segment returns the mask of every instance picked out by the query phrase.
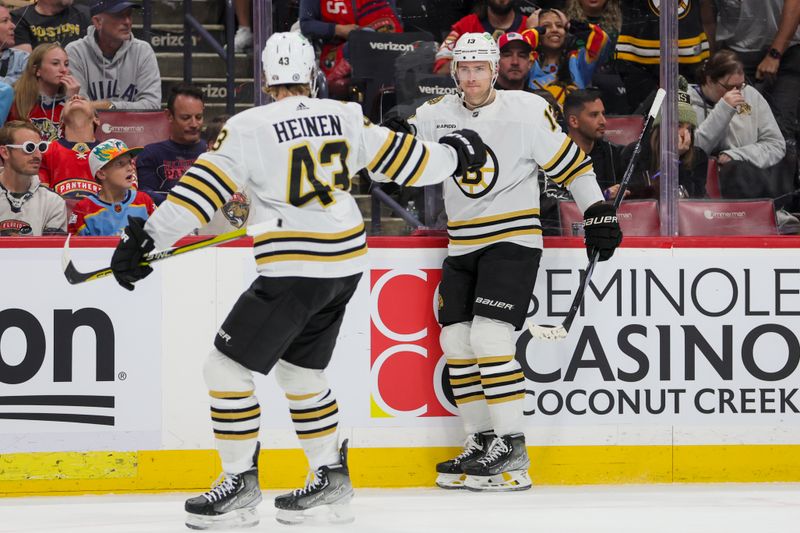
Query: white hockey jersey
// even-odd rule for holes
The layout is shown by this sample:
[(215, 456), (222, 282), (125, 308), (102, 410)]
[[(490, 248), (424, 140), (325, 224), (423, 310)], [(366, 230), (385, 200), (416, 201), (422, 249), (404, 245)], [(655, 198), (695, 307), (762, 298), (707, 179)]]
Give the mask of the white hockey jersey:
[(493, 103), (474, 110), (468, 110), (457, 95), (449, 95), (433, 99), (420, 106), (409, 122), (415, 126), (418, 138), (434, 141), (457, 129), (472, 129), (480, 135), (487, 147), (487, 163), (481, 170), (444, 180), (444, 198), (448, 221), (449, 255), (462, 255), (498, 242), (510, 242), (529, 247), (542, 248), (542, 231), (539, 219), (539, 190), (537, 174), (540, 167), (553, 182), (567, 186), (582, 211), (603, 198), (594, 173), (591, 160), (558, 126), (546, 101), (537, 95), (520, 91), (497, 90)]
[(369, 123), (358, 104), (296, 96), (242, 112), (229, 120), (210, 151), (200, 156), (171, 191), (166, 200), (147, 221), (145, 229), (154, 238), (157, 250), (172, 245), (177, 239), (209, 221), (214, 213), (239, 189), (247, 188), (251, 199), (250, 225), (277, 217), (282, 220), (282, 227), (254, 238), (254, 252), (259, 273), (268, 277), (293, 276), (328, 278), (352, 275), (365, 269), (367, 245), (363, 218), (350, 192), (352, 174), (364, 167), (381, 173), (380, 179), (405, 185), (434, 183), (453, 173), (457, 163), (455, 150), (435, 142), (429, 143)]

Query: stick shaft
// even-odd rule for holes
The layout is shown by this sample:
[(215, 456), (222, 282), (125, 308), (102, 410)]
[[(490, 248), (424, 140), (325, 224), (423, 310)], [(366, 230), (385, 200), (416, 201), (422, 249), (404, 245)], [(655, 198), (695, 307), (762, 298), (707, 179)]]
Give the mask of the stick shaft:
[[(654, 101), (650, 111), (647, 116), (645, 122), (634, 147), (631, 158), (626, 168), (613, 204), (615, 210), (618, 209), (623, 200), (624, 194), (633, 172), (636, 161), (637, 162), (640, 155), (642, 143), (648, 134), (653, 124), (658, 113), (665, 94), (663, 90), (659, 90)], [(569, 311), (561, 326), (568, 332), (577, 314), (582, 302), (593, 272), (599, 258), (599, 250), (594, 250), (591, 255), (584, 275), (572, 301)]]

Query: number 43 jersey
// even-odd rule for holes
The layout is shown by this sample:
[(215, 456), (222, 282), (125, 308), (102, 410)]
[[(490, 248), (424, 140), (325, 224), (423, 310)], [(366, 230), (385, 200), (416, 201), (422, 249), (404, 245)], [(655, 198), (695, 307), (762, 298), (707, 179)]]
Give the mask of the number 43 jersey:
[(418, 139), (435, 140), (456, 129), (471, 129), (479, 133), (487, 148), (487, 163), (480, 171), (454, 177), (444, 182), (445, 207), (448, 217), (449, 255), (462, 255), (498, 242), (510, 242), (529, 247), (542, 248), (542, 231), (540, 222), (538, 172), (541, 167), (549, 179), (568, 188), (582, 211), (595, 202), (603, 200), (590, 159), (558, 126), (546, 101), (540, 97), (526, 92), (497, 90), (493, 103), (469, 111), (458, 96), (450, 95), (433, 99), (419, 107), (415, 117), (408, 120), (416, 127)]
[(325, 278), (348, 276), (365, 270), (367, 245), (363, 218), (350, 192), (352, 175), (362, 168), (374, 171), (377, 179), (411, 186), (438, 182), (453, 173), (457, 162), (454, 149), (436, 142), (426, 142), (372, 124), (364, 117), (358, 104), (294, 96), (240, 113), (229, 120), (208, 152), (200, 156), (170, 192), (167, 198), (144, 226), (159, 249), (172, 245), (177, 239), (209, 221), (214, 213), (240, 188), (251, 191), (251, 225), (277, 217), (282, 221), (281, 227), (254, 238), (254, 252), (259, 274), (267, 276), (295, 276)]

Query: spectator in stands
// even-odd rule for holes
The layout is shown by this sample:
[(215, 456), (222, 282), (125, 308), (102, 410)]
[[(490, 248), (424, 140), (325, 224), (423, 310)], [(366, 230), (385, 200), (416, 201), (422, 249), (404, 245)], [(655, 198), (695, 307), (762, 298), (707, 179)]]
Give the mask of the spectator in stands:
[[(606, 197), (613, 197), (619, 186), (618, 182), (624, 171), (621, 160), (622, 147), (612, 143), (604, 139), (606, 125), (604, 104), (600, 93), (595, 90), (574, 90), (566, 96), (563, 108), (564, 119), (568, 136), (574, 141), (583, 152), (591, 157), (598, 184)], [(559, 200), (574, 200), (568, 190), (544, 179), (543, 172), (540, 176), (540, 205), (545, 235), (560, 235), (561, 228), (558, 210)]]
[(80, 95), (74, 95), (65, 103), (62, 115), (62, 138), (50, 144), (49, 148), (43, 156), (39, 174), (41, 183), (53, 190), (66, 201), (67, 207), (71, 209), (81, 199), (99, 191), (99, 187), (92, 174), (89, 165), (89, 153), (96, 144), (95, 131), (99, 123), (96, 111), (89, 100)]
[(73, 41), (80, 39), (85, 35), (90, 22), (89, 12), (87, 6), (73, 5), (73, 0), (38, 0), (34, 4), (21, 7), (12, 12), (15, 24), (16, 47), (29, 53), (40, 44), (58, 42), (63, 47)]
[(396, 7), (395, 0), (300, 0), (300, 14), (299, 19), (301, 32), (310, 39), (321, 42), (320, 66), (327, 79), (330, 95), (339, 97), (344, 96), (349, 86), (351, 67), (347, 59), (348, 55), (345, 45), (352, 31), (361, 28), (368, 28), (372, 30), (386, 32), (402, 32), (402, 25)]
[(29, 52), (14, 48), (15, 42), (15, 25), (10, 14), (8, 7), (0, 3), (0, 82), (10, 85), (13, 85), (20, 77), (27, 63)]
[(252, 18), (252, 0), (234, 0), (234, 8), (236, 15), (238, 26), (234, 36), (234, 45), (236, 53), (243, 53), (248, 49), (252, 49), (253, 45)]
[(61, 114), (66, 100), (80, 91), (80, 84), (71, 73), (69, 57), (58, 42), (38, 45), (31, 54), (23, 74), (14, 86), (15, 93), (14, 102), (9, 115), (10, 120), (27, 119), (39, 129), (43, 140), (55, 141), (60, 135)]
[(86, 37), (71, 43), (66, 47), (71, 63), (72, 72), (81, 85), (81, 93), (93, 101), (96, 109), (124, 109), (153, 110), (161, 108), (161, 78), (155, 54), (150, 44), (134, 37), (132, 33), (132, 9), (141, 7), (138, 3), (113, 0), (94, 2), (91, 10), (93, 26), (88, 29)]
[[(660, 43), (659, 8), (660, 3), (649, 0), (620, 0), (623, 16), (622, 25), (616, 47), (616, 69), (624, 86), (618, 89), (626, 94), (628, 106), (623, 110), (613, 110), (617, 113), (626, 114), (638, 109), (659, 86)], [(709, 45), (704, 27), (710, 27), (712, 21), (707, 17), (701, 17), (701, 13), (707, 13), (709, 4), (715, 0), (681, 0), (678, 4), (679, 27), (678, 31), (679, 43), (679, 72), (689, 80), (694, 80), (694, 70), (701, 62), (709, 57)]]
[(136, 168), (133, 159), (143, 148), (128, 148), (124, 142), (116, 139), (109, 139), (100, 143), (91, 150), (89, 157), (90, 169), (100, 188), (98, 193), (89, 196), (78, 202), (69, 221), (69, 233), (88, 236), (117, 236), (128, 224), (128, 216), (137, 217), (146, 220), (156, 208), (152, 200), (145, 192), (135, 190)]
[(585, 23), (589, 23), (599, 25), (609, 37), (609, 45), (608, 52), (612, 52), (619, 36), (622, 25), (622, 13), (620, 7), (620, 0), (566, 0), (564, 11), (567, 19)]
[(781, 183), (780, 169), (776, 167), (786, 155), (785, 142), (767, 102), (756, 89), (746, 84), (743, 67), (734, 52), (722, 50), (717, 52), (703, 65), (698, 75), (699, 84), (691, 87), (690, 96), (699, 124), (696, 133), (696, 145), (708, 154), (717, 156), (720, 169), (720, 188), (723, 197), (736, 198), (774, 197), (785, 191)]
[(610, 188), (614, 192), (609, 192), (605, 197), (614, 196), (624, 170), (621, 160), (622, 147), (604, 139), (606, 128), (605, 107), (600, 93), (595, 90), (576, 90), (566, 96), (564, 106), (564, 114), (568, 135), (585, 153), (591, 157), (598, 184), (604, 192)]
[(191, 84), (181, 84), (172, 88), (168, 98), (166, 114), (170, 125), (170, 139), (147, 145), (137, 160), (137, 169), (140, 189), (148, 193), (158, 206), (165, 200), (168, 193), (193, 163), (198, 156), (207, 150), (206, 142), (200, 138), (204, 121), (204, 96), (200, 88)]
[(570, 22), (560, 10), (537, 10), (528, 19), (528, 28), (524, 31), (536, 48), (528, 84), (530, 89), (545, 89), (552, 93), (558, 102), (562, 104), (567, 93), (572, 90), (586, 88), (590, 83), (594, 72), (605, 49), (608, 45), (608, 37), (600, 26), (574, 21)]
[(29, 122), (19, 121), (10, 121), (0, 128), (0, 157), (3, 167), (0, 173), (0, 198), (0, 219), (0, 236), (14, 235), (37, 236), (62, 233), (66, 231), (66, 212), (64, 200), (56, 194), (40, 184), (38, 174), (43, 152), (47, 152), (48, 142), (41, 140), (38, 129)]
[[(698, 125), (698, 119), (690, 101), (688, 91), (688, 82), (681, 76), (679, 80), (678, 103), (678, 124), (679, 186), (680, 196), (687, 198), (703, 198), (707, 195), (705, 186), (707, 178), (708, 158), (705, 151), (695, 145), (695, 132)], [(649, 143), (644, 143), (633, 171), (626, 194), (630, 192), (630, 198), (659, 198), (660, 192), (659, 182), (661, 157), (660, 144), (660, 133), (661, 113), (656, 118)], [(623, 149), (622, 158), (625, 167), (632, 157), (635, 142)], [(614, 198), (619, 187), (606, 190), (606, 198)]]
[(212, 147), (214, 146), (221, 131), (227, 121), (231, 116), (227, 114), (221, 114), (212, 118), (208, 125), (204, 129), (201, 136), (206, 142), (208, 147)]
[(486, 0), (475, 13), (465, 16), (453, 25), (451, 31), (442, 43), (437, 53), (434, 68), (435, 73), (450, 73), (450, 63), (452, 59), (452, 52), (456, 42), (462, 34), (473, 32), (481, 33), (486, 32), (491, 33), (496, 41), (504, 32), (513, 32), (522, 33), (526, 27), (527, 19), (514, 4), (513, 0)]
[(718, 2), (718, 11), (715, 40), (718, 47), (735, 51), (744, 68), (746, 78), (754, 82), (756, 87), (767, 99), (785, 138), (794, 142), (800, 130), (798, 126), (798, 96), (800, 92), (800, 10), (800, 0), (764, 0), (757, 2), (744, 2), (740, 0), (730, 0), (725, 2)]
[(528, 36), (513, 32), (506, 32), (498, 40), (498, 45), (500, 52), (500, 59), (498, 65), (498, 77), (496, 83), (496, 88), (508, 90), (524, 90), (527, 86), (528, 75), (531, 68), (531, 55), (533, 48)]

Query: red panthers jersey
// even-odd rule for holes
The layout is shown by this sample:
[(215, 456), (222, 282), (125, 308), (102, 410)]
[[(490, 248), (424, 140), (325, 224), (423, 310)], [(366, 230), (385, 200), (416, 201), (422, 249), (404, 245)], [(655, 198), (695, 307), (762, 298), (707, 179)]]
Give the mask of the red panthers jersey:
[(79, 200), (99, 191), (99, 186), (92, 176), (89, 165), (88, 158), (90, 151), (98, 142), (85, 143), (81, 142), (74, 143), (61, 139), (52, 143), (47, 151), (43, 155), (39, 175), (41, 183), (53, 190), (66, 200)]

